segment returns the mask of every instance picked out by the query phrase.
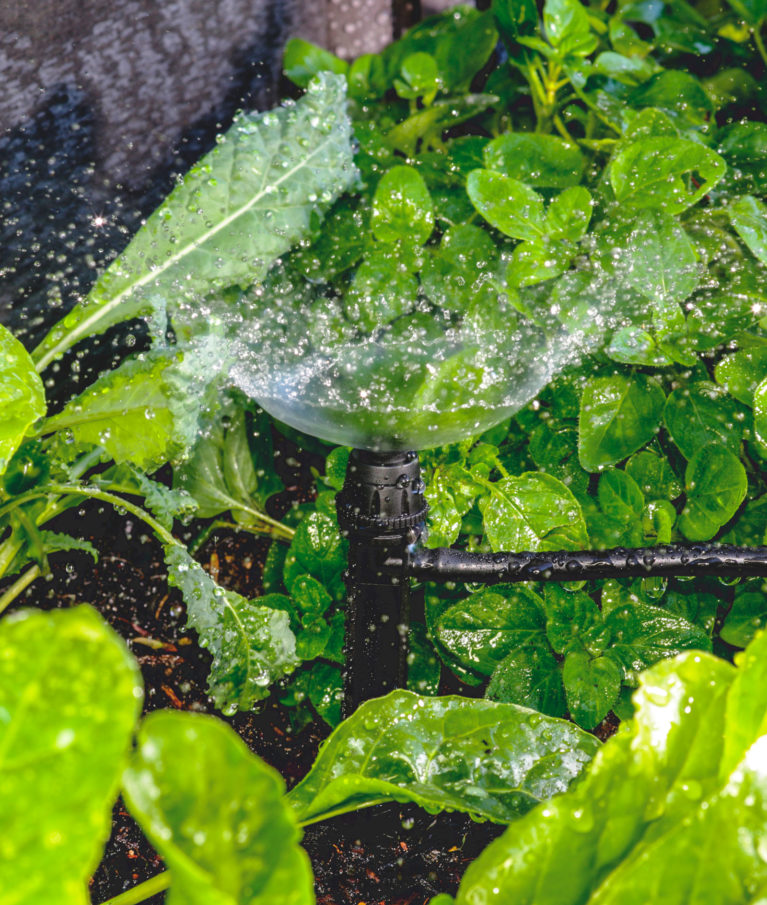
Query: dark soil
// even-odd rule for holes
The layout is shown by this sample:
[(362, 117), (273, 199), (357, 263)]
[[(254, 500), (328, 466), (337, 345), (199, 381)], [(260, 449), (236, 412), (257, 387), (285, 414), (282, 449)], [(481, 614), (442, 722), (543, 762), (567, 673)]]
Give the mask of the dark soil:
[[(60, 517), (52, 528), (92, 540), (101, 555), (96, 565), (85, 553), (57, 554), (51, 557), (51, 576), (36, 581), (20, 604), (51, 608), (86, 602), (95, 606), (129, 644), (141, 667), (146, 689), (145, 709), (171, 708), (215, 712), (205, 690), (210, 655), (197, 645), (196, 634), (185, 629), (185, 610), (178, 591), (168, 589), (160, 547), (146, 534), (142, 525), (99, 504), (87, 504)], [(478, 824), (461, 814), (428, 815), (416, 806), (381, 806), (307, 827), (303, 842), (314, 867), (318, 905), (421, 905), (438, 892), (454, 892), (467, 865), (502, 829), (490, 824)], [(268, 702), (259, 712), (238, 714), (228, 720), (255, 753), (279, 770), (291, 787), (307, 772), (329, 727), (319, 720), (298, 732), (292, 731), (289, 711), (277, 704)], [(155, 875), (163, 864), (120, 801), (115, 807), (112, 835), (90, 888), (96, 905)], [(250, 596), (260, 593), (261, 567), (269, 542), (247, 535), (220, 534), (211, 538), (197, 555), (202, 563), (224, 585)], [(295, 474), (290, 495), (296, 498), (304, 474)], [(155, 905), (164, 902), (163, 893), (148, 901)]]

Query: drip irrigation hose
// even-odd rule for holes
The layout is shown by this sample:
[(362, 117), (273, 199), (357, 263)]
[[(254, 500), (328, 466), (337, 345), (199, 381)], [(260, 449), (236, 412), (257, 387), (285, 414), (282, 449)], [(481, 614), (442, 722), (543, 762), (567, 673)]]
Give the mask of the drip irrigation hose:
[(412, 587), (411, 580), (494, 584), (527, 581), (572, 581), (642, 577), (709, 576), (725, 578), (767, 577), (767, 546), (747, 548), (712, 543), (586, 551), (472, 553), (448, 548), (426, 549), (418, 546), (428, 511), (417, 453), (377, 453), (355, 450), (351, 453), (344, 487), (337, 497), (339, 524), (350, 545), (347, 575), (347, 609), (343, 714), (348, 717), (361, 702), (407, 684), (408, 627), (411, 619), (422, 617), (423, 591)]

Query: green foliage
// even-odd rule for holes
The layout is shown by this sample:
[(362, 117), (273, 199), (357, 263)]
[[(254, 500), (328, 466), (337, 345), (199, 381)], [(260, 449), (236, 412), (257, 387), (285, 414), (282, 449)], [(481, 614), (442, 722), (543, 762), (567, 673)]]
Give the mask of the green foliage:
[(719, 905), (744, 902), (743, 889), (763, 889), (767, 875), (758, 847), (767, 818), (764, 799), (764, 679), (767, 638), (763, 633), (751, 643), (737, 670), (711, 655), (690, 653), (658, 665), (643, 675), (634, 700), (635, 716), (596, 756), (582, 780), (565, 794), (539, 806), (516, 822), (469, 867), (455, 901), (461, 905), (474, 902), (567, 903), (645, 902), (657, 892), (660, 879), (664, 902), (683, 904), (692, 900)]
[(169, 583), (180, 589), (186, 602), (188, 625), (198, 631), (201, 646), (209, 649), (213, 656), (209, 681), (209, 691), (218, 706), (229, 713), (251, 709), (255, 702), (267, 696), (272, 682), (293, 671), (300, 661), (296, 655), (296, 639), (290, 629), (288, 615), (278, 607), (270, 606), (270, 600), (250, 601), (230, 590), (219, 587), (179, 543), (166, 546), (165, 555)]
[(285, 783), (274, 770), (252, 755), (238, 736), (221, 721), (199, 714), (162, 711), (151, 714), (140, 727), (137, 749), (123, 779), (128, 805), (165, 861), (172, 880), (168, 903), (267, 905), (278, 900), (286, 905), (310, 905), (314, 900), (311, 868), (306, 853), (299, 847), (300, 831), (283, 797)]
[(93, 610), (84, 606), (67, 611), (44, 612), (23, 610), (0, 622), (0, 771), (0, 824), (3, 828), (0, 844), (0, 899), (25, 905), (44, 902), (50, 905), (89, 905), (87, 882), (96, 867), (110, 831), (111, 811), (143, 694), (138, 667), (121, 640), (107, 627)]
[(447, 808), (470, 812), (475, 818), (506, 822), (529, 809), (536, 801), (566, 789), (599, 747), (596, 739), (560, 720), (543, 718), (513, 705), (468, 700), (457, 697), (425, 698), (407, 691), (395, 691), (384, 697), (365, 703), (326, 740), (311, 771), (287, 796), (300, 821), (313, 822), (335, 814), (388, 801), (413, 801), (433, 812)]
[(311, 83), (301, 102), (262, 114), (240, 114), (226, 135), (182, 180), (98, 281), (82, 304), (53, 329), (32, 355), (40, 370), (81, 339), (156, 307), (159, 299), (172, 312), (176, 326), (197, 329), (192, 312), (182, 307), (181, 300), (202, 297), (231, 286), (246, 286), (263, 279), (277, 258), (309, 234), (313, 215), (324, 210), (354, 181), (355, 171), (351, 158), (350, 125), (344, 109), (345, 83), (342, 76), (321, 72)]
[(0, 430), (0, 475), (6, 470), (10, 459), (20, 445), (29, 429), (37, 419), (43, 417), (46, 411), (45, 394), (42, 381), (35, 371), (33, 362), (22, 345), (4, 326), (0, 325), (0, 404), (3, 414)]
[(673, 614), (650, 604), (642, 591), (635, 593), (615, 583), (607, 599), (603, 593), (601, 611), (588, 593), (548, 586), (544, 599), (527, 587), (501, 586), (477, 592), (445, 608), (434, 621), (433, 637), (447, 664), (464, 676), (491, 677), (485, 694), (489, 699), (520, 704), (559, 718), (567, 712), (579, 725), (592, 730), (617, 703), (621, 685), (634, 686), (638, 672), (660, 659), (671, 657), (686, 649), (710, 649), (707, 633), (682, 615)]

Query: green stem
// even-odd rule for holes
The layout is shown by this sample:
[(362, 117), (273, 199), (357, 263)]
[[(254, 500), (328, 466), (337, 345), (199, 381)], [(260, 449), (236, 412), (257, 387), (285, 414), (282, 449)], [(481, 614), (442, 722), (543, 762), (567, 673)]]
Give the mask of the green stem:
[(38, 565), (33, 565), (25, 572), (11, 585), (6, 589), (0, 597), (0, 614), (42, 573)]
[(155, 895), (168, 889), (171, 883), (170, 871), (165, 871), (129, 890), (106, 901), (103, 905), (136, 905)]
[(767, 67), (767, 49), (761, 36), (761, 30), (762, 22), (759, 22), (752, 30), (756, 46), (762, 59)]
[(164, 544), (178, 545), (179, 543), (170, 532), (148, 513), (140, 507), (128, 501), (123, 498), (99, 489), (83, 485), (74, 485), (53, 483), (37, 490), (32, 490), (22, 494), (13, 501), (0, 508), (0, 517), (25, 501), (54, 494), (65, 496), (78, 496), (100, 500), (120, 509), (129, 512), (147, 524)]

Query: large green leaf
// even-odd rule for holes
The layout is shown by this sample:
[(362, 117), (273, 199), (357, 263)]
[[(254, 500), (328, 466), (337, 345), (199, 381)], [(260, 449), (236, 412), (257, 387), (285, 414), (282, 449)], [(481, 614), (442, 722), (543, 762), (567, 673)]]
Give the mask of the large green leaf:
[[(148, 220), (125, 250), (100, 278), (85, 300), (48, 334), (32, 355), (39, 371), (81, 339), (103, 331), (114, 324), (149, 312), (158, 298), (180, 313), (184, 299), (198, 299), (235, 284), (245, 286), (263, 279), (276, 259), (309, 234), (313, 217), (322, 212), (355, 180), (350, 122), (345, 109), (345, 77), (323, 71), (310, 85), (301, 101), (266, 113), (240, 115), (220, 142), (189, 173)], [(207, 316), (200, 303), (189, 305), (182, 319)]]
[(728, 209), (729, 216), (734, 228), (752, 252), (762, 263), (767, 264), (767, 205), (750, 195), (746, 195), (734, 202)]
[(542, 601), (538, 595), (524, 586), (512, 586), (480, 590), (445, 609), (437, 620), (434, 633), (436, 639), (462, 667), (484, 676), (491, 675), (499, 663), (513, 650), (536, 643), (541, 637), (545, 638), (546, 618)]
[(45, 391), (41, 380), (28, 353), (23, 346), (5, 327), (0, 324), (0, 409), (2, 416), (0, 423), (0, 475), (6, 470), (10, 459), (22, 441), (29, 427), (39, 418), (44, 417), (46, 410)]
[(644, 375), (625, 376), (617, 375), (593, 378), (588, 381), (582, 394), (579, 419), (579, 456), (582, 466), (588, 471), (594, 472), (615, 464), (635, 452), (651, 440), (657, 430), (665, 402), (663, 390), (655, 380)]
[(123, 780), (128, 806), (166, 863), (172, 879), (167, 905), (314, 905), (311, 867), (306, 853), (299, 847), (300, 831), (284, 797), (284, 782), (274, 770), (252, 754), (233, 730), (220, 720), (198, 714), (163, 711), (152, 713), (141, 726), (137, 750)]
[(98, 864), (111, 827), (111, 813), (142, 697), (140, 673), (124, 644), (93, 609), (83, 606), (71, 610), (21, 611), (0, 622), (0, 877), (0, 904), (18, 905), (90, 905), (86, 882)]
[[(265, 415), (254, 415), (251, 427), (248, 409), (233, 403), (223, 405), (216, 409), (214, 423), (205, 425), (199, 435), (189, 459), (176, 468), (173, 475), (174, 486), (190, 494), (197, 503), (197, 516), (209, 519), (229, 510), (239, 523), (253, 524), (258, 522), (261, 509), (270, 495), (281, 489), (282, 484), (273, 469), (273, 455), (270, 425)], [(250, 436), (254, 436), (258, 449), (258, 456), (254, 457), (250, 444)]]
[(745, 468), (735, 454), (720, 446), (712, 444), (701, 449), (689, 462), (686, 471), (687, 499), (685, 508), (679, 520), (679, 528), (688, 539), (694, 541), (710, 540), (733, 516), (745, 498), (748, 483)]
[(740, 406), (719, 387), (706, 381), (699, 381), (687, 386), (678, 388), (669, 395), (663, 414), (664, 421), (671, 437), (686, 459), (691, 460), (706, 444), (716, 444), (737, 453), (740, 447), (743, 421)]
[(588, 535), (580, 505), (566, 485), (556, 478), (544, 473), (527, 472), (517, 477), (505, 478), (494, 485), (483, 512), (484, 524), (488, 539), (494, 551), (550, 551), (564, 549), (584, 549), (588, 544)]
[(684, 324), (684, 316), (681, 305), (696, 289), (701, 280), (701, 270), (698, 255), (690, 238), (676, 219), (664, 211), (641, 211), (634, 217), (611, 227), (608, 231), (610, 250), (609, 267), (614, 267), (617, 276), (625, 286), (639, 293), (653, 303), (659, 325), (668, 330), (681, 330)]
[(378, 240), (389, 243), (401, 241), (406, 244), (422, 245), (431, 235), (434, 225), (433, 207), (430, 195), (422, 176), (415, 168), (408, 166), (395, 166), (384, 175), (379, 182), (373, 198), (371, 221), (371, 230)]
[(576, 144), (569, 144), (557, 136), (533, 133), (518, 132), (502, 134), (488, 143), (484, 149), (484, 162), (487, 169), (513, 178), (530, 186), (549, 188), (562, 188), (578, 185), (585, 165), (585, 160)]
[(650, 208), (662, 210), (672, 214), (680, 213), (698, 202), (720, 181), (727, 169), (724, 159), (715, 152), (698, 142), (667, 137), (653, 137), (631, 142), (617, 153), (610, 166), (610, 179), (616, 198), (621, 204), (640, 209)]
[(636, 718), (602, 748), (579, 783), (566, 794), (547, 802), (516, 822), (471, 865), (464, 878), (456, 901), (462, 905), (513, 903), (517, 905), (593, 905), (658, 902), (668, 905), (735, 905), (752, 900), (745, 892), (767, 882), (767, 862), (760, 852), (767, 828), (764, 714), (767, 704), (765, 673), (767, 638), (764, 634), (753, 643), (737, 673), (724, 661), (704, 653), (690, 653), (659, 664), (642, 675), (640, 688), (634, 698)]
[(505, 822), (528, 810), (534, 802), (564, 790), (597, 750), (597, 740), (568, 723), (512, 705), (454, 697), (425, 698), (408, 691), (394, 691), (385, 697), (364, 703), (352, 717), (343, 722), (323, 745), (310, 773), (287, 795), (300, 820), (313, 822), (334, 814), (389, 801), (413, 801), (433, 811), (449, 808), (468, 812), (476, 817)]
[(477, 169), (470, 173), (467, 182), (467, 191), (476, 210), (492, 225), (506, 235), (517, 239), (534, 241), (545, 236), (547, 232), (542, 197), (536, 191), (517, 179), (485, 169)]
[[(300, 662), (296, 654), (296, 638), (291, 630), (288, 612), (249, 600), (217, 585), (180, 544), (166, 547), (165, 554), (169, 583), (181, 590), (186, 604), (188, 625), (198, 631), (201, 645), (213, 654), (208, 689), (218, 707), (229, 713), (252, 708), (253, 704), (269, 695), (269, 686), (278, 679), (291, 673)], [(261, 599), (268, 602), (269, 596)]]
[(132, 464), (147, 472), (155, 470), (168, 461), (184, 459), (194, 445), (209, 385), (225, 367), (226, 355), (212, 336), (185, 348), (174, 347), (149, 353), (125, 362), (116, 370), (106, 372), (81, 394), (69, 402), (62, 411), (46, 420), (41, 429), (45, 433), (67, 429), (78, 445), (102, 446), (116, 462)]
[(297, 579), (304, 575), (310, 575), (326, 586), (336, 600), (341, 600), (344, 595), (343, 571), (346, 567), (347, 542), (342, 537), (334, 519), (321, 512), (312, 512), (303, 519), (298, 526), (285, 561), (284, 576), (286, 586), (290, 591)]

